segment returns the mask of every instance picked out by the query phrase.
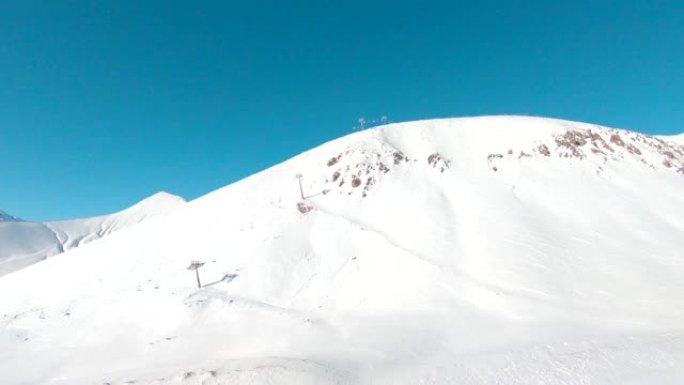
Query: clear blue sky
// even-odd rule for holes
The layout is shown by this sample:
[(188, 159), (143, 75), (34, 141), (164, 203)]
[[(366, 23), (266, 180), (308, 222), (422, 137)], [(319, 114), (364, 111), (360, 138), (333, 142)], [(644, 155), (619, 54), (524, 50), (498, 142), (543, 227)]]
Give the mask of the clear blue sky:
[(55, 1), (7, 0), (0, 2), (0, 209), (30, 220), (46, 220), (88, 216), (116, 211), (162, 189), (191, 199), (277, 163), (325, 141), (350, 133), (358, 117), (388, 116), (394, 121), (485, 114), (525, 114), (557, 117), (662, 134), (684, 131), (684, 2), (619, 0), (613, 1), (339, 1)]

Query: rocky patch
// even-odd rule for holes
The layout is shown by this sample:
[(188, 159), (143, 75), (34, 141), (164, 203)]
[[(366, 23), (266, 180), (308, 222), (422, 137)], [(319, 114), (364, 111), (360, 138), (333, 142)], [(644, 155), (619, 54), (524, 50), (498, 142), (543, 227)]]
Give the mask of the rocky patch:
[(308, 203), (302, 202), (298, 202), (297, 204), (297, 208), (300, 213), (305, 214), (306, 214), (312, 211), (313, 210), (313, 206), (306, 204)]
[[(303, 176), (304, 197), (309, 198), (319, 195), (336, 194), (352, 196), (358, 194), (363, 198), (367, 197), (373, 189), (385, 175), (411, 164), (420, 165), (416, 159), (412, 159), (401, 151), (384, 142), (379, 141), (361, 142), (350, 145), (343, 151), (332, 156), (324, 161), (324, 178), (319, 179), (315, 178), (308, 179), (307, 174)], [(427, 170), (437, 170), (442, 173), (449, 169), (451, 162), (439, 153), (435, 152), (427, 156)], [(304, 214), (312, 209), (300, 202), (297, 207), (300, 212)]]
[(448, 169), (450, 165), (450, 161), (446, 159), (443, 158), (440, 154), (436, 152), (428, 156), (427, 161), (428, 165), (432, 166), (433, 169), (439, 169), (442, 174), (446, 169)]
[[(674, 143), (667, 142), (659, 138), (634, 132), (596, 128), (597, 129), (568, 129), (562, 134), (553, 137), (553, 143), (542, 143), (538, 144), (530, 150), (519, 149), (517, 159), (537, 157), (575, 159), (592, 161), (596, 166), (596, 172), (600, 174), (603, 170), (602, 165), (614, 161), (619, 161), (631, 157), (654, 169), (666, 169), (684, 174), (684, 146)], [(487, 159), (491, 169), (497, 172), (502, 165), (502, 160), (514, 157), (514, 151), (510, 148), (505, 154), (493, 153), (488, 155)]]

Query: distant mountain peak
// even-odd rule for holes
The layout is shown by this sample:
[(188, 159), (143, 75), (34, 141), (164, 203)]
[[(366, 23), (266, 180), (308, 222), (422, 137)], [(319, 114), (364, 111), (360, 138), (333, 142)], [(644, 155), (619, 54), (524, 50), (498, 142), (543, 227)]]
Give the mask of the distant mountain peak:
[(185, 204), (185, 200), (178, 196), (164, 192), (159, 192), (120, 212), (95, 217), (49, 222), (25, 222), (0, 210), (0, 223), (5, 223), (0, 228), (0, 277), (7, 274), (33, 264), (47, 258), (97, 240), (115, 232), (132, 227), (146, 220), (167, 215), (176, 209)]
[(174, 203), (183, 203), (187, 201), (183, 197), (169, 193), (164, 191), (160, 191), (144, 199), (137, 204), (136, 205), (144, 204), (173, 202)]
[(17, 222), (22, 221), (22, 220), (7, 213), (1, 210), (0, 211), (0, 222)]
[(176, 207), (186, 203), (185, 199), (179, 196), (162, 191), (149, 196), (123, 211), (150, 212), (155, 213), (161, 211), (167, 211), (167, 209)]

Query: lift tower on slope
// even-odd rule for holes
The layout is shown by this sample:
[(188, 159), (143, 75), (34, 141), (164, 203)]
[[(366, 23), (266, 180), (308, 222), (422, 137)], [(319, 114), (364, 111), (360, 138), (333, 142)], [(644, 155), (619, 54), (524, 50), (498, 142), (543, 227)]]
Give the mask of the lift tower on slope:
[(196, 276), (197, 284), (198, 288), (202, 288), (198, 270), (204, 265), (204, 262), (196, 261), (192, 261), (190, 265), (191, 266), (188, 266), (187, 270), (194, 270), (196, 274)]

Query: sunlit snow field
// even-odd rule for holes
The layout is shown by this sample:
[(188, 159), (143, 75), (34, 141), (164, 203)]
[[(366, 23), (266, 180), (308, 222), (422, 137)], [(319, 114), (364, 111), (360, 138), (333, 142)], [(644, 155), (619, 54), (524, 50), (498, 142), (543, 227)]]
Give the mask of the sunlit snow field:
[[(0, 278), (0, 384), (95, 384), (547, 384), (684, 384), (684, 145), (681, 138), (659, 138), (587, 124), (539, 118), (501, 116), (409, 122), (373, 128), (328, 143), (246, 179), (174, 208), (162, 217), (140, 223)], [(197, 289), (194, 273), (186, 269), (193, 259), (206, 262), (199, 271), (204, 287)]]

